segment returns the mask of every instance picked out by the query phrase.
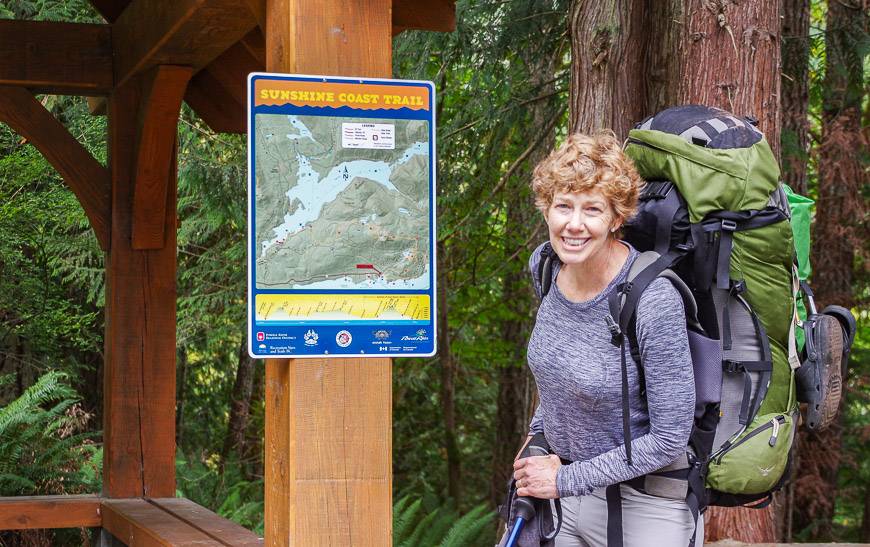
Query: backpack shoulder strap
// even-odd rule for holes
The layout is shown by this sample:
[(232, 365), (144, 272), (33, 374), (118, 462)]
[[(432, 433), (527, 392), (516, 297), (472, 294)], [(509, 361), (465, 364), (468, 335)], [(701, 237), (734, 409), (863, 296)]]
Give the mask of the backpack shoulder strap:
[(552, 285), (552, 275), (554, 265), (559, 263), (559, 258), (548, 241), (541, 248), (537, 271), (537, 281), (540, 285), (541, 290), (540, 295), (541, 301), (547, 295)]
[(660, 256), (656, 251), (648, 251), (640, 254), (629, 269), (626, 282), (621, 293), (618, 323), (623, 332), (629, 332), (628, 327), (635, 315), (640, 298), (644, 290), (658, 277), (664, 277), (670, 281), (682, 298), (688, 326), (700, 329), (700, 324), (697, 316), (698, 310), (696, 302), (689, 287), (669, 268), (682, 255), (670, 252)]

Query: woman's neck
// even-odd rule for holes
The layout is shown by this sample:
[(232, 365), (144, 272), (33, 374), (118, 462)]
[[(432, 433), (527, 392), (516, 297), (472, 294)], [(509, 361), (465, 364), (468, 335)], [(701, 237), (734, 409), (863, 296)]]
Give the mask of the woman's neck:
[(557, 279), (557, 284), (561, 292), (571, 301), (580, 302), (591, 300), (605, 289), (620, 272), (629, 255), (628, 247), (617, 240), (613, 239), (605, 250), (596, 259), (579, 264), (564, 264)]

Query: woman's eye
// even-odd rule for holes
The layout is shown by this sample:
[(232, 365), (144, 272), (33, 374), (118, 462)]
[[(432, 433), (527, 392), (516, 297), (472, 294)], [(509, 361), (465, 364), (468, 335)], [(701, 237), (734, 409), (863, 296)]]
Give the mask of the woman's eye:
[(588, 207), (587, 210), (588, 212), (596, 214), (601, 213), (602, 210), (600, 208), (596, 207)]

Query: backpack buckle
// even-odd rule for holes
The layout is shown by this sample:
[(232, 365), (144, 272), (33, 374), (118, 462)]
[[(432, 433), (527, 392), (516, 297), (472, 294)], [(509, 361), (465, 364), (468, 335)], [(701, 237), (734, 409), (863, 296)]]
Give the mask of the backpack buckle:
[(744, 368), (741, 362), (734, 360), (727, 359), (723, 361), (723, 371), (725, 372), (732, 373), (743, 372)]
[(734, 220), (724, 219), (721, 222), (721, 229), (724, 231), (733, 232), (737, 230), (737, 224)]
[(736, 281), (732, 280), (731, 285), (729, 292), (730, 296), (736, 296), (741, 294), (745, 292), (747, 288), (744, 280), (740, 280)]
[(611, 315), (607, 315), (605, 318), (609, 331), (611, 335), (611, 343), (616, 346), (620, 346), (622, 341), (622, 333), (620, 328), (618, 324)]

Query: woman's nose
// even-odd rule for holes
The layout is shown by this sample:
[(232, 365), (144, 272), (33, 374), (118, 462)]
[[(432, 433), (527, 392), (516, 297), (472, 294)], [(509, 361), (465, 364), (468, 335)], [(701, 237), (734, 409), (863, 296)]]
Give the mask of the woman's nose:
[(584, 227), (585, 218), (582, 211), (576, 210), (571, 213), (568, 223), (568, 228), (572, 230), (580, 230)]

